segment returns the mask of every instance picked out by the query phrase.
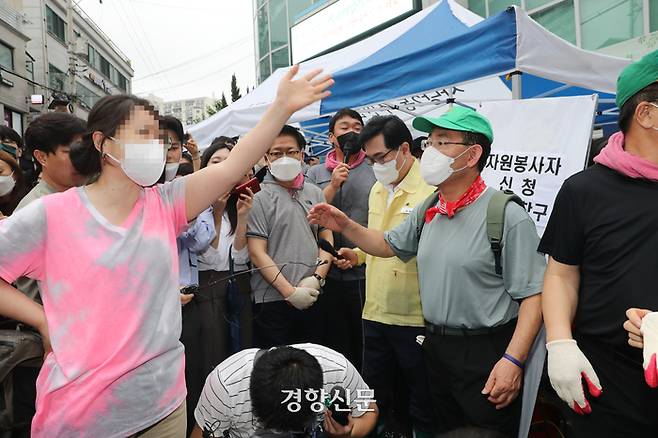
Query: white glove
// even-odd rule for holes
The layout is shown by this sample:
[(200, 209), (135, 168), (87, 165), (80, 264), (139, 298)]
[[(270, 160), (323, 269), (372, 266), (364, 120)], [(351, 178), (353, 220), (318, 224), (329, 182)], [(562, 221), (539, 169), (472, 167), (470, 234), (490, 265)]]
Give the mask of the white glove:
[(317, 278), (313, 276), (310, 276), (303, 279), (299, 282), (298, 287), (304, 287), (314, 289), (317, 291), (319, 291), (321, 287), (320, 282)]
[(582, 377), (586, 381), (589, 392), (592, 396), (597, 397), (601, 395), (602, 389), (599, 379), (590, 363), (578, 347), (576, 341), (572, 339), (565, 339), (550, 342), (546, 345), (548, 352), (548, 373), (551, 384), (560, 398), (564, 401), (576, 412), (582, 415), (591, 413), (591, 408), (586, 398), (582, 382)]
[(291, 295), (286, 298), (286, 301), (293, 305), (296, 309), (302, 310), (306, 309), (312, 306), (317, 300), (319, 294), (318, 290), (307, 287), (296, 287), (294, 291)]
[(653, 312), (645, 315), (642, 319), (641, 330), (643, 338), (643, 367), (645, 371), (645, 382), (652, 388), (658, 387), (658, 370), (656, 362), (656, 355), (658, 352), (658, 312)]

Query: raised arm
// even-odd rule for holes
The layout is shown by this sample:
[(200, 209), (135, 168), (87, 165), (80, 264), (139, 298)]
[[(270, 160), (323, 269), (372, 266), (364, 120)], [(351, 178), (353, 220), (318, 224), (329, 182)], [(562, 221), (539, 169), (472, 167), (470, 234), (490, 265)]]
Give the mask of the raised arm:
[(240, 140), (227, 159), (219, 164), (207, 167), (186, 177), (186, 201), (187, 217), (191, 220), (221, 196), (231, 190), (240, 179), (266, 152), (284, 125), (293, 113), (320, 99), (327, 97), (330, 93), (326, 90), (333, 84), (333, 80), (328, 76), (317, 77), (322, 70), (315, 70), (296, 80), (292, 80), (300, 67), (294, 65), (280, 82), (276, 98), (262, 117), (256, 127)]

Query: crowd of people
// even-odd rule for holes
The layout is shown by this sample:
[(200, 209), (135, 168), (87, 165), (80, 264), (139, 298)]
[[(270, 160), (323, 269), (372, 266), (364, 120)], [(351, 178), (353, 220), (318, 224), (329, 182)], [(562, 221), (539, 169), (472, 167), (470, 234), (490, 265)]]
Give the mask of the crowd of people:
[(561, 413), (571, 437), (653, 436), (657, 435), (658, 381), (658, 301), (651, 291), (651, 278), (658, 270), (658, 207), (658, 51), (624, 69), (618, 80), (619, 132), (613, 135), (590, 167), (565, 181), (542, 239), (518, 196), (488, 187), (481, 176), (494, 142), (494, 131), (485, 116), (460, 104), (438, 117), (416, 116), (412, 127), (427, 136), (415, 139), (406, 124), (396, 116), (375, 116), (365, 123), (360, 113), (347, 107), (331, 116), (328, 139), (332, 147), (322, 163), (309, 154), (304, 134), (286, 122), (295, 111), (328, 95), (332, 79), (315, 71), (296, 79), (296, 66), (281, 80), (275, 102), (250, 133), (240, 138), (217, 137), (202, 151), (177, 118), (158, 115), (148, 101), (129, 95), (106, 96), (93, 107), (87, 121), (59, 111), (42, 115), (30, 123), (22, 137), (10, 128), (0, 126), (0, 313), (5, 327), (39, 334), (45, 352), (42, 366), (11, 374), (14, 390), (10, 420), (16, 437), (248, 437), (252, 436), (411, 437), (455, 436), (516, 437), (519, 431), (525, 366), (543, 323), (546, 327), (548, 355), (546, 377), (563, 403)]

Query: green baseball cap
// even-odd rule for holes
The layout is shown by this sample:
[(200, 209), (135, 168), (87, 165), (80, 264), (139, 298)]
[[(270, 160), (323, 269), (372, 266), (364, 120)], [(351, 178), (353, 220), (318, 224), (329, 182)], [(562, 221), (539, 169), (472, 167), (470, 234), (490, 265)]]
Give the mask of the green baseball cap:
[(435, 118), (423, 116), (417, 117), (414, 119), (412, 124), (415, 129), (422, 132), (431, 133), (434, 128), (441, 128), (450, 130), (471, 132), (483, 134), (493, 143), (493, 132), (490, 123), (487, 118), (473, 110), (455, 104), (452, 109), (440, 116)]
[(616, 102), (619, 109), (634, 95), (651, 84), (658, 81), (658, 50), (657, 50), (646, 55), (638, 61), (627, 66), (620, 74), (617, 81), (617, 87)]

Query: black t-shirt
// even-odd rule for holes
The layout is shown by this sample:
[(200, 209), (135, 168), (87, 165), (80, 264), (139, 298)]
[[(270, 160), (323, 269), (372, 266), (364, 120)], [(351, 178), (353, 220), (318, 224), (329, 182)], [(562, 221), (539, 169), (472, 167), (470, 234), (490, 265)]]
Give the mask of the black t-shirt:
[(580, 266), (580, 284), (578, 305), (574, 323), (576, 335), (595, 336), (598, 340), (610, 343), (634, 356), (641, 352), (638, 348), (633, 354), (627, 344), (627, 335), (622, 326), (626, 319), (625, 312), (628, 308), (637, 307), (658, 311), (658, 183), (646, 180), (629, 178), (604, 166), (596, 164), (566, 180), (557, 196), (553, 211), (539, 247), (540, 252), (548, 254), (561, 263)]

